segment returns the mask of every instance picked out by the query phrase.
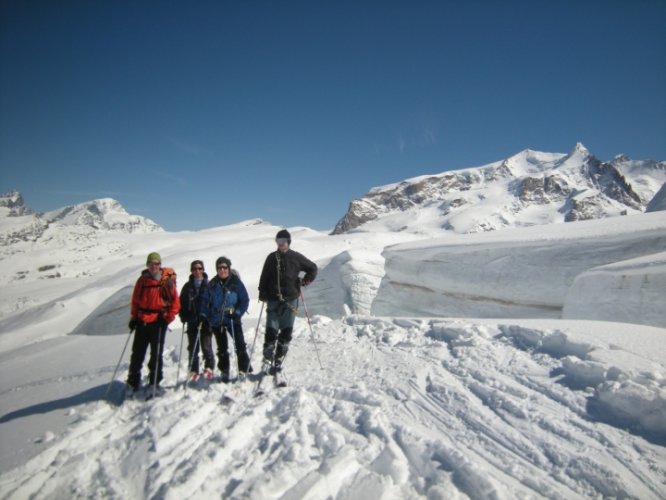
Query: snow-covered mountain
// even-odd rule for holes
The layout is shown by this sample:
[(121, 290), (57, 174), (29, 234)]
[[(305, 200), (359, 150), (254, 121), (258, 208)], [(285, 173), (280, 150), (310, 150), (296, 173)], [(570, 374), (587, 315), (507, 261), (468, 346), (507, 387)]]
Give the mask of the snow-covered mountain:
[[(119, 202), (108, 197), (65, 207), (45, 213), (36, 213), (26, 205), (20, 193), (13, 191), (0, 197), (0, 257), (8, 264), (28, 255), (31, 259), (24, 259), (29, 265), (4, 266), (0, 271), (0, 283), (12, 279), (54, 278), (62, 275), (61, 268), (66, 264), (86, 262), (93, 263), (112, 252), (123, 252), (123, 236), (134, 234), (145, 234), (163, 231), (161, 227), (151, 220), (141, 216), (128, 214)], [(103, 241), (103, 248), (98, 248)]]
[(77, 234), (78, 238), (92, 237), (103, 232), (130, 233), (145, 233), (164, 230), (151, 220), (141, 216), (128, 214), (119, 202), (110, 198), (99, 199), (79, 204), (68, 206), (44, 213), (36, 213), (25, 205), (22, 195), (17, 190), (0, 196), (0, 247), (22, 242), (34, 243), (47, 241), (56, 234), (60, 234), (64, 231), (73, 236)]
[(470, 233), (496, 230), (501, 228), (594, 219), (643, 212), (655, 194), (666, 181), (666, 161), (633, 161), (625, 156), (618, 156), (609, 162), (600, 161), (579, 142), (570, 154), (548, 153), (526, 150), (508, 158), (485, 166), (445, 172), (437, 175), (421, 176), (398, 183), (375, 188), (364, 196), (351, 202), (348, 211), (335, 227), (333, 234), (341, 234), (354, 230), (373, 231), (373, 221), (380, 220), (394, 230), (424, 233), (442, 228), (459, 233)]

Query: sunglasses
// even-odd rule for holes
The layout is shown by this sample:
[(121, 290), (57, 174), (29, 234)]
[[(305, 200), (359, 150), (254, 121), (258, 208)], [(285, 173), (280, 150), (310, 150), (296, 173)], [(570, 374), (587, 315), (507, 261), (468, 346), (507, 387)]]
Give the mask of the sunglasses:
[(202, 271), (203, 269), (203, 267), (194, 267), (190, 270), (195, 271)]
[(222, 265), (217, 267), (218, 271), (220, 269), (228, 269), (230, 268), (226, 265)]
[(289, 242), (290, 241), (286, 238), (276, 238), (276, 243), (279, 245), (284, 244), (288, 244)]
[(160, 266), (161, 264), (161, 262), (149, 262), (148, 266)]

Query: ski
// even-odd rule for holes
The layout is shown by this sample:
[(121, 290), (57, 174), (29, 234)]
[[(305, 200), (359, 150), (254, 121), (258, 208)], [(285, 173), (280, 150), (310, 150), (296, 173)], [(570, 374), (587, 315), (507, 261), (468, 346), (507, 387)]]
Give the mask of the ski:
[[(287, 383), (281, 375), (281, 372), (277, 372), (271, 375), (273, 380), (273, 386), (276, 388), (282, 388), (287, 387)], [(254, 391), (254, 396), (257, 397), (266, 393), (262, 385), (265, 378), (267, 374), (262, 373), (258, 381)]]
[(276, 372), (273, 376), (273, 381), (274, 387), (278, 388), (282, 388), (287, 387), (287, 383), (285, 379), (282, 376), (281, 372)]
[(259, 375), (259, 377), (256, 385), (255, 388), (253, 396), (258, 397), (264, 394), (265, 391), (262, 388), (262, 384), (264, 379), (265, 379), (266, 374), (263, 370)]
[(140, 387), (136, 389), (126, 384), (123, 396), (123, 401), (132, 400), (141, 400), (145, 399), (145, 391), (143, 387)]
[(153, 396), (153, 386), (143, 386), (137, 389), (134, 389), (126, 385), (122, 399), (122, 402), (130, 400), (131, 401), (138, 401), (143, 402), (151, 400), (154, 397), (159, 397), (165, 393), (165, 389), (161, 387), (158, 387), (156, 393), (155, 391), (155, 396)]
[(153, 387), (149, 387), (147, 391), (144, 401), (147, 401), (163, 396), (165, 392), (164, 388), (158, 387), (156, 391), (153, 390)]
[(224, 405), (228, 405), (232, 404), (236, 402), (236, 399), (227, 394), (224, 394), (221, 399), (221, 403)]

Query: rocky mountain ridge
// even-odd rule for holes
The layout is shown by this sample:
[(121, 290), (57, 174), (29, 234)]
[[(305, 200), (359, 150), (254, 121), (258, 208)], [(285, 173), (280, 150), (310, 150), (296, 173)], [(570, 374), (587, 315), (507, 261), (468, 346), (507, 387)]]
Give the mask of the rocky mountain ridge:
[(418, 231), (418, 217), (404, 217), (423, 209), (434, 210), (441, 228), (460, 233), (473, 233), (510, 227), (594, 219), (643, 212), (656, 193), (666, 181), (666, 162), (632, 160), (625, 156), (618, 156), (609, 162), (600, 161), (579, 142), (569, 154), (549, 153), (526, 150), (501, 161), (482, 166), (417, 177), (393, 184), (375, 188), (361, 198), (352, 201), (347, 212), (331, 234), (340, 234), (356, 230), (371, 230), (372, 221), (386, 220), (399, 215), (400, 224), (395, 224), (394, 230)]

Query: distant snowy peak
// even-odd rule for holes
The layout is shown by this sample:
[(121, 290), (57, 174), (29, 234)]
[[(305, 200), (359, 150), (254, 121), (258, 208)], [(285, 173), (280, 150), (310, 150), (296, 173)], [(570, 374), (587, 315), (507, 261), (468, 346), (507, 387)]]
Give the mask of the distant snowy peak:
[(50, 223), (60, 223), (66, 225), (88, 226), (94, 229), (132, 233), (144, 233), (164, 230), (151, 220), (144, 217), (128, 214), (118, 201), (110, 198), (104, 198), (62, 208), (43, 214), (43, 218)]
[(110, 198), (100, 199), (65, 207), (44, 214), (35, 213), (25, 205), (20, 193), (13, 191), (0, 197), (0, 247), (23, 242), (47, 242), (53, 239), (55, 235), (67, 233), (74, 235), (79, 239), (89, 239), (106, 233), (146, 233), (164, 230), (150, 219), (139, 216), (128, 214), (119, 202)]
[(371, 226), (382, 223), (386, 227), (396, 230), (422, 232), (423, 218), (417, 214), (427, 209), (439, 229), (447, 229), (459, 233), (468, 233), (493, 230), (510, 227), (603, 218), (622, 214), (642, 212), (666, 179), (666, 162), (646, 161), (635, 161), (620, 155), (608, 163), (597, 159), (583, 144), (578, 143), (569, 154), (553, 153), (524, 150), (504, 160), (477, 167), (412, 178), (401, 182), (371, 189), (368, 194), (351, 202), (348, 211), (335, 227), (333, 234), (339, 234), (354, 230), (371, 230)]

